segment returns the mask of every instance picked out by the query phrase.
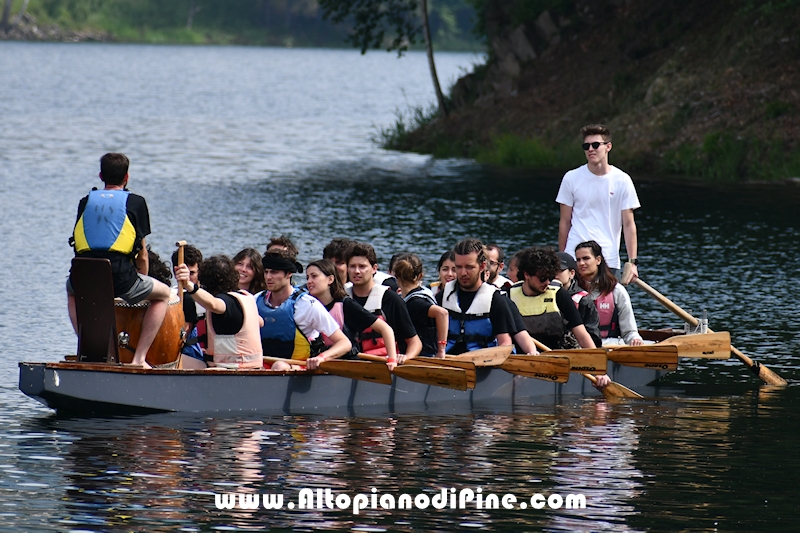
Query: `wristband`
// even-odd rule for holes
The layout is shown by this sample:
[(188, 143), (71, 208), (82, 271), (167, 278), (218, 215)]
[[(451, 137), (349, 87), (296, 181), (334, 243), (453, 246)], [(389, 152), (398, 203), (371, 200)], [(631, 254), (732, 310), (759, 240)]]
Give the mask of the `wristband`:
[(635, 259), (628, 259), (628, 263), (632, 263), (634, 265), (638, 266), (639, 263), (637, 258), (633, 258)]
[(441, 345), (446, 346), (448, 341), (444, 340), (440, 340), (436, 342), (439, 344), (437, 345)]
[(395, 363), (397, 362), (396, 358), (391, 358), (387, 357), (387, 363)]
[(186, 293), (191, 295), (197, 293), (200, 288), (200, 285), (198, 284), (193, 284), (193, 290), (189, 291), (186, 291)]

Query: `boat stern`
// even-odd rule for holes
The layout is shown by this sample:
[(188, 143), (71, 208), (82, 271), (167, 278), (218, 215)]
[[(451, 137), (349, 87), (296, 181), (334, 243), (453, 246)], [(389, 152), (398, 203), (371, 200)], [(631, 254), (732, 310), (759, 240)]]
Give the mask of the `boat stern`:
[(41, 396), (45, 389), (45, 371), (46, 363), (35, 363), (19, 362), (19, 388), (23, 393), (49, 407), (48, 402)]

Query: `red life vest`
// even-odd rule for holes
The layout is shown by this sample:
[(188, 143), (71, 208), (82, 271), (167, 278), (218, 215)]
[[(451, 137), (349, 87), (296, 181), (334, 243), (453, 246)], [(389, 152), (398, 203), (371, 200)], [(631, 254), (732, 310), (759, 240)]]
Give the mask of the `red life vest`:
[[(377, 355), (386, 356), (388, 353), (383, 338), (370, 327), (361, 332), (358, 332), (355, 336), (361, 352), (373, 355)], [(364, 305), (365, 309), (376, 315), (376, 318), (386, 321), (381, 309), (383, 296), (388, 286), (375, 283)], [(354, 297), (352, 286), (346, 288), (346, 291), (350, 297)]]
[(578, 307), (579, 309), (579, 304), (581, 299), (584, 297), (589, 295), (590, 294), (586, 291), (579, 291), (572, 295), (571, 297), (577, 309)]
[(611, 337), (612, 338), (620, 337), (619, 319), (617, 310), (614, 302), (613, 291), (605, 295), (598, 296), (594, 301), (599, 317), (599, 327), (602, 339)]
[[(344, 323), (343, 304), (340, 300), (339, 302), (335, 302), (329, 312), (339, 326), (342, 331), (344, 331)], [(331, 347), (334, 343), (328, 336), (321, 332), (322, 339), (326, 347)]]

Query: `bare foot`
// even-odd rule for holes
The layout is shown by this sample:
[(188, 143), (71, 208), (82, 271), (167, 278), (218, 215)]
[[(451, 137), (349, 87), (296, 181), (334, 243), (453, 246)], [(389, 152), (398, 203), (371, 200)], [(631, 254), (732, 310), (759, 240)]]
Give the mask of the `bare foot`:
[(139, 368), (150, 369), (154, 368), (146, 362), (145, 362), (141, 364), (137, 364), (132, 362), (130, 363), (124, 363), (125, 366), (129, 366)]

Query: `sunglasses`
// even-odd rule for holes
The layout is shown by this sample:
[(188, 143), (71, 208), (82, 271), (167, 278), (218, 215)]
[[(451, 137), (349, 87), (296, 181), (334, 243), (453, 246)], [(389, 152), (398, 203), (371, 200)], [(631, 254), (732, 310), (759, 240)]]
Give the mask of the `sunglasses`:
[(588, 143), (584, 143), (581, 145), (583, 150), (585, 151), (589, 150), (590, 147), (594, 149), (598, 149), (600, 145), (610, 144), (610, 141), (605, 142), (601, 142), (595, 141), (596, 142)]

